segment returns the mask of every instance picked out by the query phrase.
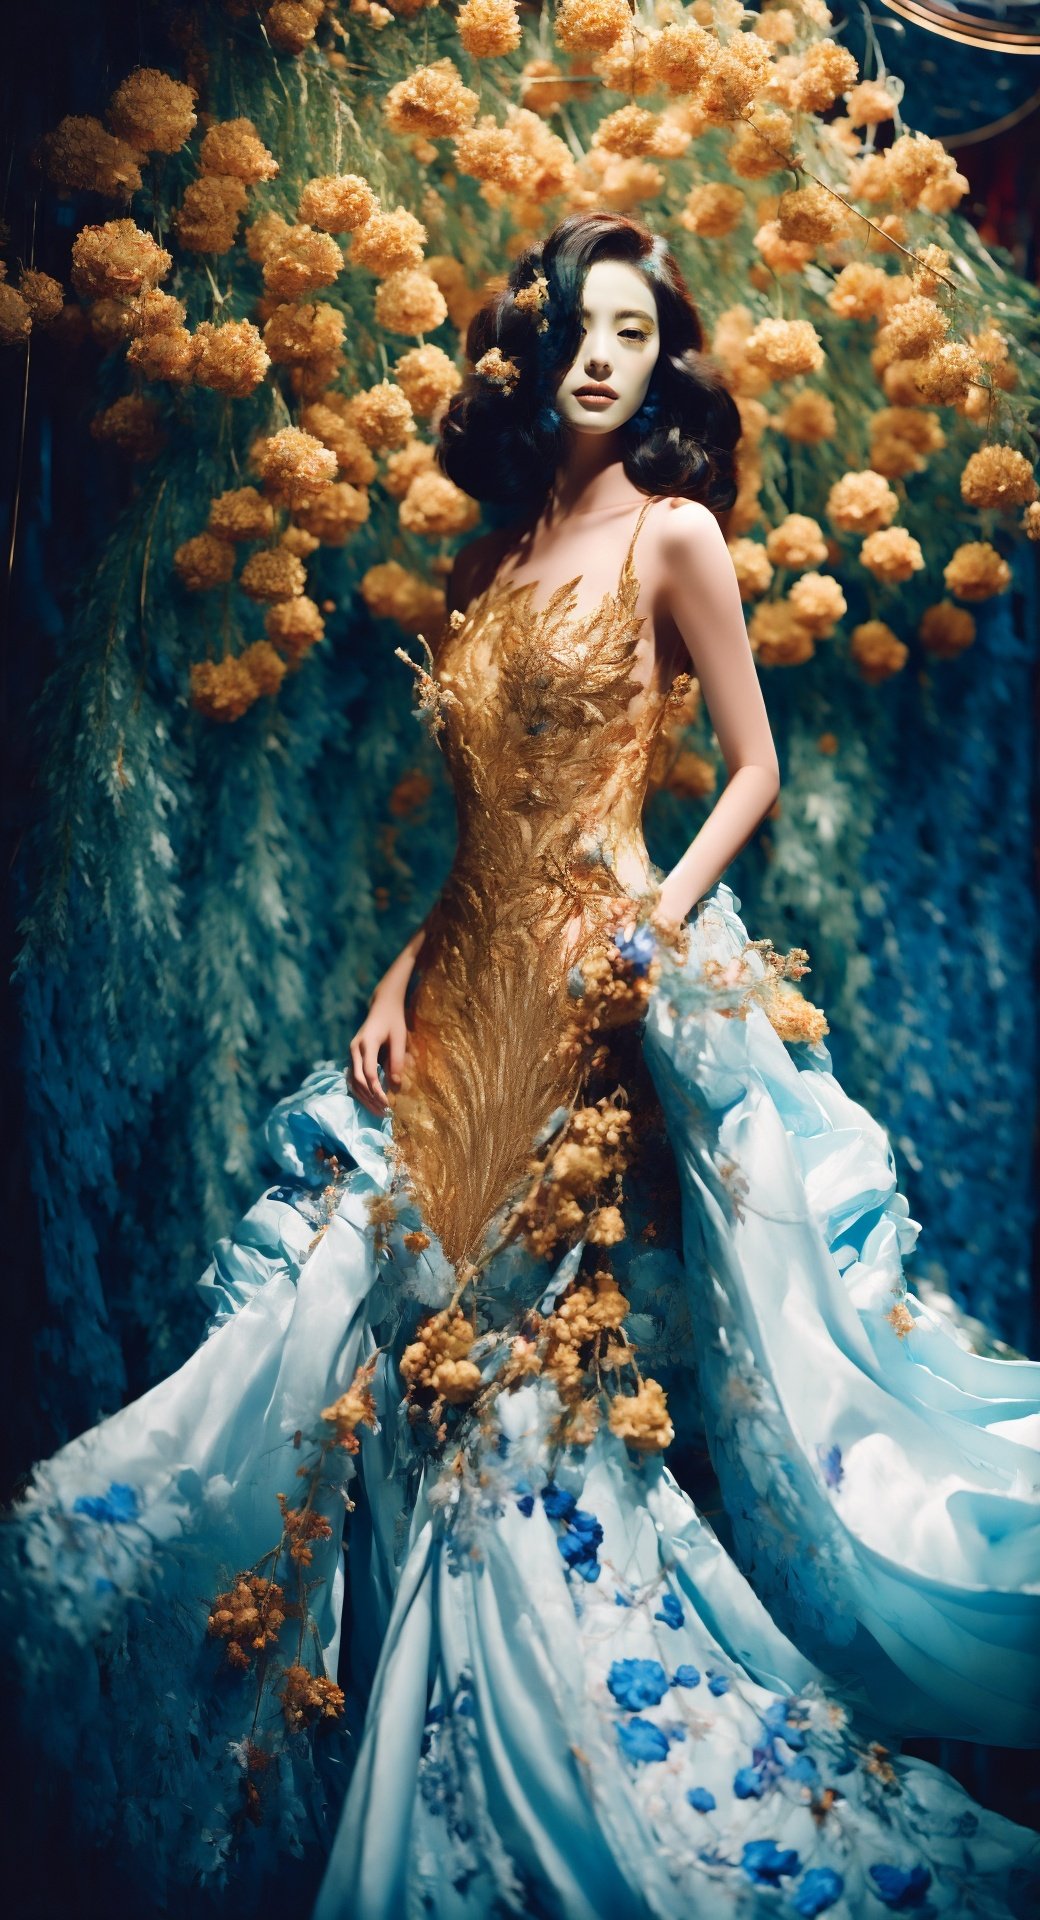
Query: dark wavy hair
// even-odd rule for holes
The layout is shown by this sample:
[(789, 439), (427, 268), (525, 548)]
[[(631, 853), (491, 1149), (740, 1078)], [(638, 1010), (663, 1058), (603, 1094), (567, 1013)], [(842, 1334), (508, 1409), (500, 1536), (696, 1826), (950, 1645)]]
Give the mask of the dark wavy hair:
[[(509, 395), (471, 369), (441, 418), (436, 457), (440, 469), (465, 492), (493, 510), (486, 516), (494, 522), (544, 508), (565, 452), (567, 427), (555, 403), (556, 392), (580, 349), (584, 279), (594, 260), (624, 260), (642, 273), (656, 301), (661, 348), (641, 407), (620, 429), (624, 470), (634, 485), (649, 496), (680, 495), (723, 513), (736, 498), (735, 450), (741, 431), (740, 415), (717, 366), (705, 354), (701, 321), (675, 257), (663, 238), (632, 217), (608, 211), (576, 212), (563, 218), (540, 244), (524, 249), (501, 286), (471, 319), (466, 336), (466, 355), (473, 365), (493, 347), (519, 368), (519, 378)], [(515, 296), (542, 274), (549, 288), (541, 311), (517, 306)]]

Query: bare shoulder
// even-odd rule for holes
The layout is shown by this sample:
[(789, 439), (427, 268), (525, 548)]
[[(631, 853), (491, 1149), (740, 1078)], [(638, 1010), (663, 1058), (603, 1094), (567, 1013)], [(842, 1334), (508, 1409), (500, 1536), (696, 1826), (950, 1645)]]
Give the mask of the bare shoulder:
[(661, 553), (664, 558), (671, 558), (695, 544), (702, 547), (710, 543), (717, 543), (722, 537), (717, 518), (706, 505), (680, 496), (668, 496), (656, 520)]

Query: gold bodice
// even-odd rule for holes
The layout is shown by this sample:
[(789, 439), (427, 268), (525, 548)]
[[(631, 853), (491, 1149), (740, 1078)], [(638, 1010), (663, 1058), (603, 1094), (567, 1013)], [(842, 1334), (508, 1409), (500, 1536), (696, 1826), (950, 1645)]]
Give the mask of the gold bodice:
[(456, 797), (459, 843), (450, 873), (427, 921), (410, 1016), (409, 1064), (399, 1093), (391, 1098), (394, 1138), (424, 1217), (455, 1262), (476, 1256), (493, 1214), (524, 1173), (536, 1134), (560, 1104), (576, 1097), (581, 1068), (564, 1044), (574, 1006), (567, 989), (570, 968), (623, 917), (626, 901), (645, 900), (657, 891), (640, 824), (654, 742), (665, 715), (688, 692), (689, 674), (681, 675), (666, 692), (641, 685), (631, 672), (644, 616), (637, 617), (633, 550), (649, 501), (640, 510), (617, 586), (585, 617), (573, 612), (580, 576), (560, 586), (540, 611), (530, 607), (536, 580), (509, 586), (498, 575), (464, 612), (451, 614), (430, 654), (431, 673), (411, 664), (448, 763)]

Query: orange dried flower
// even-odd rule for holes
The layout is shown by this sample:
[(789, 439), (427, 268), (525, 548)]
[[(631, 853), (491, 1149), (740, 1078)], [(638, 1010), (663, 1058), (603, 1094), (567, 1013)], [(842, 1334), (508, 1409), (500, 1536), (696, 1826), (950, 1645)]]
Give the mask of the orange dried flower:
[(130, 306), (128, 314), (128, 330), (135, 336), (183, 328), (186, 316), (186, 309), (183, 302), (157, 288), (147, 288)]
[(404, 445), (415, 431), (415, 420), (406, 396), (392, 381), (385, 380), (350, 397), (348, 423), (354, 427), (369, 448), (384, 450)]
[[(268, 640), (286, 659), (291, 669), (295, 668), (306, 653), (323, 638), (325, 628), (322, 615), (316, 603), (306, 595), (300, 595), (288, 600), (277, 602), (269, 607), (265, 620), (265, 629)], [(325, 1409), (322, 1418), (329, 1418), (334, 1409)], [(341, 1438), (339, 1444), (346, 1446), (348, 1440)]]
[(273, 47), (280, 51), (295, 55), (304, 51), (313, 41), (324, 10), (323, 0), (276, 0), (267, 9), (264, 25), (267, 35)]
[(698, 105), (710, 119), (717, 121), (731, 120), (744, 112), (769, 86), (772, 75), (773, 52), (770, 43), (751, 30), (734, 34), (718, 51), (698, 91)]
[(196, 124), (195, 90), (158, 69), (138, 68), (131, 72), (114, 91), (107, 113), (108, 121), (116, 135), (138, 150), (171, 153), (180, 149), (189, 139)]
[(558, 45), (567, 52), (584, 52), (605, 50), (630, 28), (632, 17), (626, 0), (562, 0), (553, 18), (553, 34)]
[(991, 543), (980, 541), (964, 543), (958, 547), (944, 568), (943, 575), (947, 588), (959, 598), (975, 601), (990, 598), (1007, 590), (1012, 580), (1011, 568)]
[(208, 531), (195, 536), (178, 546), (173, 555), (174, 567), (183, 585), (190, 591), (204, 591), (229, 581), (233, 575), (235, 555), (233, 547), (225, 540)]
[(331, 1523), (326, 1516), (311, 1508), (293, 1508), (288, 1505), (287, 1496), (280, 1492), (277, 1496), (282, 1516), (283, 1530), (289, 1542), (289, 1555), (293, 1561), (302, 1566), (310, 1565), (313, 1561), (312, 1541), (328, 1539), (333, 1535)]
[(253, 123), (249, 118), (240, 117), (212, 124), (208, 129), (201, 144), (199, 162), (202, 173), (233, 177), (249, 185), (274, 178), (279, 173), (279, 163), (259, 138)]
[(415, 476), (401, 505), (399, 519), (403, 530), (428, 538), (450, 537), (472, 529), (478, 524), (480, 514), (479, 505), (444, 474), (429, 468)]
[(64, 302), (64, 290), (60, 282), (46, 272), (24, 268), (18, 279), (18, 293), (28, 310), (33, 324), (37, 326), (47, 326), (61, 313)]
[[(461, 74), (451, 59), (446, 57), (412, 73), (391, 87), (383, 104), (383, 113), (389, 127), (396, 132), (436, 138), (456, 135), (474, 122), (479, 106), (479, 95), (464, 85)], [(397, 264), (418, 264), (409, 260)]]
[(427, 237), (426, 227), (402, 205), (393, 210), (377, 212), (351, 235), (349, 264), (367, 268), (379, 277), (386, 277), (405, 268), (414, 268), (422, 265), (422, 249)]
[(247, 228), (245, 235), (247, 251), (251, 259), (260, 264), (275, 247), (283, 242), (292, 230), (292, 225), (280, 214), (271, 209), (256, 216)]
[(815, 642), (807, 625), (797, 617), (792, 607), (784, 601), (762, 603), (754, 609), (748, 624), (748, 632), (752, 650), (760, 664), (767, 667), (800, 665), (813, 658)]
[(218, 1594), (212, 1604), (207, 1625), (209, 1636), (226, 1640), (226, 1654), (229, 1664), (244, 1669), (250, 1665), (252, 1654), (275, 1643), (286, 1616), (284, 1590), (276, 1583), (255, 1575), (241, 1573), (228, 1591)]
[(332, 1427), (336, 1436), (336, 1446), (347, 1448), (347, 1452), (357, 1452), (357, 1427), (376, 1427), (376, 1401), (372, 1392), (372, 1380), (376, 1374), (376, 1355), (357, 1366), (353, 1379), (343, 1394), (328, 1407), (322, 1407), (322, 1420)]
[(166, 437), (159, 423), (159, 411), (155, 403), (144, 396), (131, 394), (121, 397), (92, 419), (90, 429), (92, 436), (101, 442), (110, 444), (132, 459), (146, 461), (155, 458), (166, 444)]
[(669, 1446), (674, 1438), (674, 1428), (668, 1413), (667, 1396), (658, 1381), (647, 1377), (635, 1393), (615, 1395), (611, 1401), (609, 1415), (610, 1430), (627, 1445), (643, 1453), (661, 1452)]
[(193, 337), (194, 376), (198, 385), (235, 397), (247, 397), (262, 382), (272, 362), (258, 330), (249, 320), (225, 322), (216, 326), (206, 322), (200, 324)]
[(777, 211), (779, 229), (785, 240), (803, 242), (814, 247), (834, 240), (847, 228), (849, 221), (847, 210), (839, 199), (820, 184), (812, 183), (804, 187), (789, 190), (781, 195)]
[(496, 58), (515, 51), (521, 44), (522, 35), (515, 0), (465, 0), (456, 16), (456, 28), (465, 51), (473, 58)]
[(827, 558), (827, 546), (820, 524), (811, 517), (799, 514), (790, 514), (777, 526), (768, 532), (766, 550), (769, 560), (776, 566), (800, 571), (817, 565)]
[(976, 620), (966, 608), (959, 607), (950, 601), (942, 601), (927, 608), (922, 616), (918, 629), (918, 635), (926, 651), (939, 658), (954, 658), (974, 642), (976, 635)]
[(254, 553), (244, 566), (239, 583), (243, 591), (252, 599), (263, 602), (281, 601), (303, 593), (306, 582), (305, 568), (299, 558), (282, 547)]
[[(289, 1731), (295, 1733), (322, 1720), (336, 1717), (344, 1710), (345, 1698), (342, 1688), (325, 1676), (315, 1676), (303, 1665), (295, 1664), (285, 1669), (283, 1684), (279, 1692), (284, 1720)], [(303, 12), (301, 8), (284, 4), (277, 4), (269, 10), (266, 23), (270, 33), (273, 15)]]
[(262, 267), (265, 289), (280, 299), (298, 299), (333, 283), (343, 270), (344, 259), (341, 247), (331, 234), (320, 232), (305, 224), (298, 224), (280, 236), (272, 236), (263, 258)]
[(717, 38), (689, 17), (667, 23), (650, 40), (646, 53), (647, 64), (653, 77), (662, 88), (679, 95), (695, 94), (718, 56), (719, 44)]
[(759, 322), (747, 339), (745, 351), (751, 364), (765, 369), (775, 381), (816, 371), (822, 366), (824, 359), (823, 348), (815, 329), (809, 321), (800, 320), (767, 319)]
[(243, 183), (232, 176), (207, 174), (187, 186), (180, 208), (172, 216), (179, 243), (190, 251), (219, 254), (229, 251), (235, 243), (239, 220), (247, 202), (247, 190)]
[(392, 619), (406, 634), (417, 634), (442, 621), (445, 617), (446, 605), (444, 591), (417, 574), (392, 561), (369, 568), (360, 580), (359, 587), (366, 604), (375, 617)]
[(374, 317), (377, 325), (385, 331), (408, 336), (419, 336), (437, 329), (447, 317), (447, 305), (437, 284), (426, 271), (415, 268), (403, 268), (386, 277), (375, 290)]
[(802, 272), (813, 256), (814, 249), (812, 245), (803, 241), (788, 239), (783, 236), (777, 220), (766, 221), (754, 235), (754, 246), (771, 272), (778, 274)]
[(1021, 453), (1007, 445), (987, 445), (970, 456), (961, 474), (960, 487), (962, 498), (973, 507), (1006, 509), (1027, 505), (1037, 499), (1038, 487), (1031, 462)]
[(850, 653), (862, 678), (870, 684), (878, 684), (903, 669), (910, 651), (886, 623), (875, 619), (863, 623), (854, 628), (850, 637)]
[(296, 517), (299, 525), (326, 546), (341, 547), (370, 516), (370, 504), (367, 492), (339, 479), (321, 491), (312, 502), (304, 502), (297, 505)]
[(336, 456), (310, 433), (298, 428), (289, 427), (254, 443), (250, 457), (260, 473), (265, 490), (271, 498), (292, 506), (310, 499), (335, 479), (337, 470)]
[(461, 387), (462, 375), (455, 363), (443, 349), (428, 343), (408, 350), (396, 361), (393, 370), (394, 381), (406, 395), (414, 416), (425, 419), (433, 415)]
[(799, 70), (791, 87), (791, 104), (799, 111), (821, 113), (833, 105), (838, 98), (853, 89), (859, 77), (858, 65), (851, 52), (827, 37), (811, 44), (801, 57)]
[(859, 472), (848, 472), (830, 487), (825, 512), (832, 523), (841, 530), (866, 534), (890, 525), (898, 510), (898, 497), (882, 475), (869, 469)]
[(131, 219), (121, 219), (98, 225), (88, 225), (78, 233), (72, 247), (72, 285), (85, 300), (107, 297), (127, 302), (164, 278), (172, 266), (172, 256)]
[(832, 575), (811, 571), (805, 573), (792, 584), (786, 596), (786, 601), (798, 621), (807, 628), (814, 639), (828, 638), (847, 611), (847, 603), (839, 582)]
[(376, 479), (377, 467), (374, 458), (355, 427), (350, 424), (344, 396), (329, 394), (306, 407), (301, 414), (301, 426), (335, 453), (341, 477), (358, 486), (368, 486)]
[(299, 204), (299, 222), (315, 229), (333, 234), (351, 232), (371, 218), (377, 208), (377, 199), (367, 180), (360, 174), (348, 174), (316, 177), (309, 180), (304, 187)]
[(519, 75), (520, 103), (524, 108), (545, 117), (569, 101), (577, 91), (564, 77), (558, 65), (549, 59), (536, 59), (527, 61)]
[(919, 542), (904, 528), (892, 527), (871, 533), (863, 542), (859, 557), (861, 562), (877, 579), (890, 583), (897, 583), (910, 578), (914, 572), (924, 569), (925, 561)]
[(402, 448), (387, 455), (382, 477), (383, 488), (391, 497), (401, 500), (405, 498), (413, 482), (422, 474), (437, 471), (435, 449), (432, 443), (421, 440), (416, 436)]
[(729, 540), (728, 548), (734, 568), (742, 601), (749, 602), (763, 595), (768, 589), (773, 577), (773, 566), (765, 548), (760, 542), (744, 537)]
[(852, 261), (840, 270), (827, 297), (827, 305), (842, 318), (864, 320), (877, 317), (886, 311), (889, 276), (884, 269), (863, 261)]
[(726, 157), (729, 170), (741, 178), (750, 179), (764, 178), (788, 165), (793, 157), (794, 145), (794, 128), (790, 117), (778, 107), (765, 107), (760, 104), (755, 108), (730, 145)]
[(39, 150), (40, 163), (48, 178), (63, 191), (93, 191), (106, 198), (128, 201), (142, 187), (141, 156), (131, 144), (107, 130), (100, 121), (92, 116), (68, 115), (41, 140)]
[(882, 82), (873, 80), (863, 80), (846, 92), (847, 115), (851, 125), (855, 127), (878, 125), (894, 117), (895, 107), (894, 99)]
[(208, 529), (223, 541), (244, 542), (269, 538), (274, 529), (274, 511), (271, 503), (251, 485), (223, 492), (211, 501), (208, 519)]
[(878, 333), (877, 348), (889, 359), (916, 359), (926, 354), (940, 342), (949, 328), (949, 318), (932, 300), (920, 295), (913, 295), (893, 308), (885, 324)]
[(147, 380), (161, 380), (183, 385), (191, 381), (193, 374), (193, 337), (185, 328), (166, 328), (143, 333), (132, 339), (127, 352), (127, 363)]
[(29, 306), (20, 293), (5, 281), (0, 283), (0, 344), (14, 346), (28, 339), (33, 323)]
[(272, 361), (279, 364), (304, 365), (337, 353), (345, 338), (345, 317), (341, 311), (326, 302), (300, 304), (286, 303), (277, 305), (264, 325), (263, 340)]
[(813, 390), (806, 390), (795, 395), (775, 418), (774, 425), (785, 437), (797, 443), (816, 444), (833, 438), (837, 431), (837, 421), (833, 403), (827, 395)]
[[(628, 33), (614, 41), (610, 47), (600, 52), (591, 63), (591, 69), (609, 90), (625, 93), (632, 99), (656, 92), (662, 83), (654, 75), (651, 58), (652, 41), (633, 21)], [(522, 104), (526, 107), (536, 106), (536, 102), (526, 99)]]

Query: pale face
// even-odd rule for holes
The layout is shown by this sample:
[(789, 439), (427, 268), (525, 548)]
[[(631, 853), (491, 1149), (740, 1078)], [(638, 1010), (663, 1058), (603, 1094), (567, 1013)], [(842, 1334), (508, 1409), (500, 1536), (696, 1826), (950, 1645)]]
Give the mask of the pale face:
[[(660, 337), (654, 295), (641, 273), (624, 261), (605, 259), (595, 261), (586, 274), (583, 296), (583, 331), (576, 358), (557, 389), (556, 405), (566, 423), (578, 432), (602, 435), (620, 427), (637, 412), (645, 397), (660, 350)], [(612, 389), (613, 399), (582, 398), (581, 389), (600, 384)]]

